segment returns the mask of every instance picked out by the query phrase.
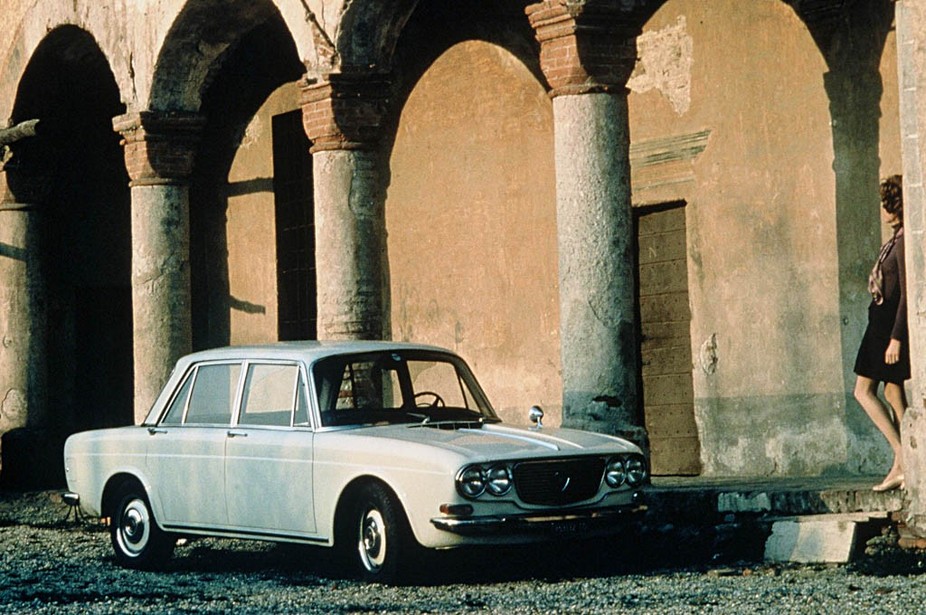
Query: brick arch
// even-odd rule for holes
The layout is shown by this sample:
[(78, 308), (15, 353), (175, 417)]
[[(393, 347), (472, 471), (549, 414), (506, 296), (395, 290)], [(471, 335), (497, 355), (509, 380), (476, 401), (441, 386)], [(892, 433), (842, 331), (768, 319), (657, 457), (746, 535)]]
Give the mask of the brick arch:
[(202, 103), (202, 97), (222, 64), (224, 58), (244, 36), (256, 27), (274, 20), (281, 20), (293, 36), (293, 44), (304, 59), (314, 51), (313, 22), (310, 11), (303, 9), (301, 19), (294, 5), (305, 6), (295, 0), (276, 3), (270, 0), (189, 0), (176, 16), (157, 55), (153, 73), (150, 93), (147, 98), (147, 108), (153, 111), (198, 111)]

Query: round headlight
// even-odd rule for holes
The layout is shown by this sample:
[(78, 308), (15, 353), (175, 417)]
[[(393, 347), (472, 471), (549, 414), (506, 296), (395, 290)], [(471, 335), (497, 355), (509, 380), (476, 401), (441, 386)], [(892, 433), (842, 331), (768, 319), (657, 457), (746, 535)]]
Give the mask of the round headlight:
[(605, 471), (605, 480), (608, 486), (612, 488), (617, 488), (624, 484), (627, 477), (624, 462), (620, 459), (613, 459), (608, 464)]
[(458, 489), (462, 495), (471, 498), (475, 498), (481, 495), (486, 490), (486, 485), (482, 470), (478, 467), (470, 467), (463, 470), (459, 475), (457, 479), (457, 483)]
[(486, 490), (493, 495), (498, 496), (504, 495), (510, 491), (512, 483), (510, 469), (505, 465), (497, 465), (490, 468), (486, 471)]
[(627, 482), (632, 486), (638, 486), (642, 484), (646, 477), (646, 467), (643, 459), (636, 457), (631, 457), (627, 459), (625, 466), (627, 474)]

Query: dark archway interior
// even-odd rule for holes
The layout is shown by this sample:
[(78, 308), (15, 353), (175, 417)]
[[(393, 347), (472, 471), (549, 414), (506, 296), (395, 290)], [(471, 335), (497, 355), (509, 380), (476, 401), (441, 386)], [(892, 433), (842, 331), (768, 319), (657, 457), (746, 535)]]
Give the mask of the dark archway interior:
[[(207, 119), (192, 185), (190, 214), (193, 348), (200, 349), (227, 345), (230, 341), (230, 311), (234, 301), (230, 293), (227, 254), (226, 216), (228, 204), (228, 174), (245, 130), (254, 115), (273, 91), (282, 85), (299, 79), (305, 72), (290, 34), (281, 18), (277, 16), (250, 31), (224, 54), (204, 95), (201, 112)], [(268, 187), (255, 185), (252, 189), (263, 190)]]
[(48, 388), (46, 395), (52, 429), (66, 433), (84, 429), (133, 423), (133, 358), (132, 345), (130, 192), (119, 135), (113, 131), (112, 118), (125, 112), (117, 86), (107, 60), (91, 35), (76, 27), (65, 26), (51, 31), (35, 52), (21, 80), (12, 119), (16, 122), (39, 118), (39, 135), (13, 145), (13, 167), (7, 169), (10, 188), (17, 200), (35, 206), (41, 224), (42, 268), (46, 287)]

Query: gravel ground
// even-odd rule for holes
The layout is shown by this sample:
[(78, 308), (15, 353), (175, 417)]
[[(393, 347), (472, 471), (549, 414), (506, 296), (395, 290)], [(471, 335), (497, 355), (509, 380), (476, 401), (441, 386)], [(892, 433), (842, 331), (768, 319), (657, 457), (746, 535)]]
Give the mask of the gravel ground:
[(422, 585), (392, 587), (366, 584), (337, 577), (326, 566), (328, 551), (243, 541), (202, 539), (179, 546), (166, 571), (155, 573), (124, 570), (113, 564), (107, 531), (97, 520), (75, 521), (55, 493), (0, 494), (0, 613), (244, 613), (618, 613), (867, 613), (926, 613), (926, 554), (899, 550), (890, 534), (869, 541), (865, 555), (848, 566), (772, 566), (756, 562), (666, 563), (676, 549), (671, 545), (584, 544), (542, 549), (499, 549), (439, 554), (427, 563), (428, 577)]

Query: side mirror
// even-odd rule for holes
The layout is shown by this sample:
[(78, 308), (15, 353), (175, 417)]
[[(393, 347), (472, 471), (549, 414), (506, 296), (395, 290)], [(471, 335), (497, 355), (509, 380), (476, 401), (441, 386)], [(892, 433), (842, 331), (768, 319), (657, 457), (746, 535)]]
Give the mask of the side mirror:
[(530, 408), (529, 413), (529, 421), (535, 425), (534, 429), (543, 429), (542, 421), (544, 414), (543, 409), (535, 405)]

